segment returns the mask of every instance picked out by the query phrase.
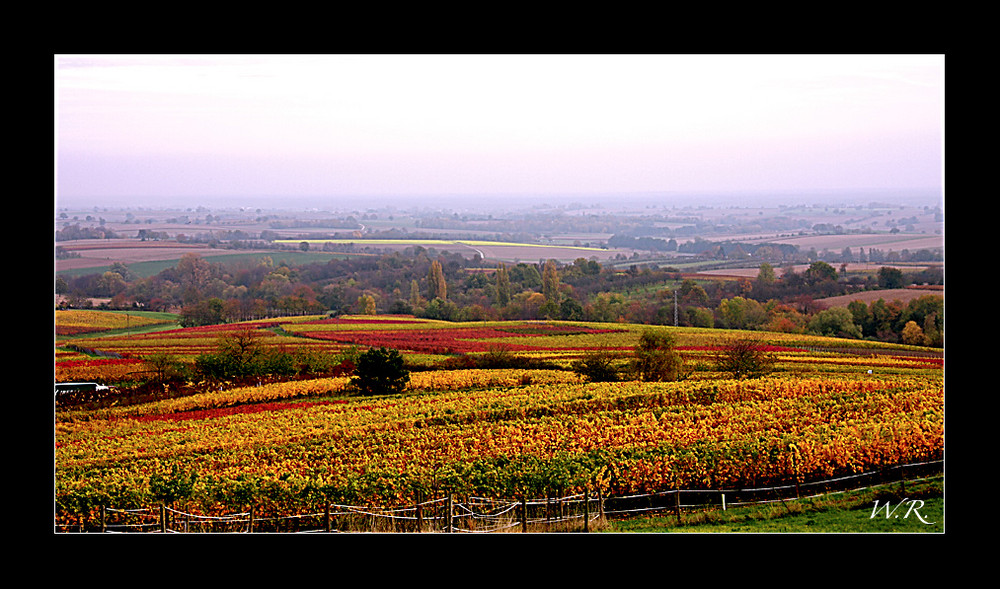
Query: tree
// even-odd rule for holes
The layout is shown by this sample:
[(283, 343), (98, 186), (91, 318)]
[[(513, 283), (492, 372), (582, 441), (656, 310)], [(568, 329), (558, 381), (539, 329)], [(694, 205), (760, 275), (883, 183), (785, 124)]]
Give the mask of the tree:
[(124, 281), (129, 282), (134, 281), (137, 277), (135, 273), (129, 269), (127, 265), (119, 261), (114, 261), (110, 267), (110, 271), (120, 275)]
[(216, 352), (199, 355), (195, 360), (195, 369), (204, 377), (220, 379), (258, 377), (266, 375), (287, 375), (295, 372), (294, 361), (290, 353), (277, 349), (268, 349), (263, 342), (263, 334), (248, 327), (227, 334), (218, 339)]
[(555, 300), (545, 300), (539, 307), (538, 312), (539, 316), (548, 319), (559, 318), (561, 314), (561, 307)]
[(500, 307), (505, 307), (511, 302), (511, 289), (509, 273), (503, 263), (500, 263), (496, 272), (496, 304)]
[(691, 279), (684, 279), (678, 289), (678, 294), (682, 303), (699, 306), (703, 306), (708, 305), (709, 297), (704, 288)]
[(565, 320), (581, 320), (584, 316), (584, 308), (577, 300), (567, 297), (560, 304), (559, 309), (560, 317)]
[(127, 286), (125, 279), (118, 273), (110, 271), (105, 271), (100, 277), (97, 282), (99, 293), (104, 296), (111, 297), (124, 290)]
[(896, 328), (897, 321), (900, 317), (902, 312), (902, 307), (899, 301), (894, 300), (886, 301), (883, 297), (870, 304), (870, 309), (872, 320), (872, 324), (875, 336), (880, 340), (895, 341), (893, 338)]
[(672, 381), (681, 379), (682, 358), (674, 349), (674, 339), (670, 334), (648, 330), (641, 335), (639, 344), (635, 348), (633, 357), (630, 363), (630, 370), (635, 378), (645, 381)]
[(438, 260), (432, 260), (428, 276), (429, 290), (429, 300), (439, 298), (443, 300), (447, 298), (447, 287), (441, 264)]
[(723, 299), (720, 303), (718, 309), (720, 318), (726, 327), (734, 329), (757, 329), (767, 322), (767, 313), (763, 306), (755, 300), (739, 296), (728, 299)]
[(943, 335), (941, 331), (937, 326), (937, 316), (934, 312), (925, 317), (923, 328), (924, 334), (927, 340), (927, 346), (943, 347)]
[(581, 274), (586, 275), (595, 276), (599, 274), (601, 270), (600, 264), (594, 260), (587, 260), (581, 257), (574, 260), (574, 266)]
[(514, 266), (511, 270), (511, 281), (520, 284), (522, 289), (531, 289), (539, 287), (544, 283), (536, 265), (532, 264), (530, 265), (522, 262)]
[(849, 303), (847, 308), (851, 312), (854, 324), (859, 327), (863, 335), (871, 334), (872, 328), (872, 314), (868, 306), (862, 300), (856, 300)]
[(514, 297), (515, 302), (519, 305), (519, 313), (521, 318), (528, 319), (535, 319), (540, 318), (543, 306), (546, 305), (546, 301), (542, 293), (529, 291), (525, 291)]
[(358, 305), (361, 310), (361, 313), (365, 315), (375, 315), (377, 314), (375, 297), (368, 293), (365, 293), (360, 296), (358, 300)]
[(434, 298), (427, 304), (419, 315), (421, 317), (449, 321), (456, 320), (459, 312), (459, 307), (455, 303), (438, 298)]
[(820, 261), (816, 261), (803, 273), (803, 277), (808, 285), (813, 286), (826, 281), (836, 281), (838, 277), (836, 269), (826, 262)]
[(190, 285), (196, 288), (201, 288), (205, 286), (212, 275), (213, 269), (210, 263), (197, 254), (193, 253), (186, 253), (181, 258), (175, 267), (176, 274), (182, 284), (186, 286)]
[(907, 322), (902, 331), (902, 340), (904, 344), (922, 346), (928, 345), (929, 341), (925, 335), (923, 329), (913, 320)]
[(571, 364), (572, 371), (581, 376), (588, 382), (616, 382), (620, 379), (619, 374), (619, 370), (614, 363), (616, 359), (614, 355), (605, 351), (600, 351), (589, 353)]
[(689, 307), (684, 311), (686, 319), (688, 325), (695, 327), (700, 327), (713, 328), (715, 325), (715, 318), (712, 310), (704, 307)]
[(544, 266), (542, 276), (542, 280), (543, 294), (548, 302), (558, 303), (559, 297), (559, 275), (556, 266), (555, 260), (549, 259)]
[(758, 274), (756, 279), (758, 284), (766, 286), (774, 283), (776, 279), (776, 274), (774, 269), (768, 262), (764, 262), (760, 265)]
[(357, 356), (355, 371), (351, 383), (357, 391), (364, 395), (398, 394), (402, 392), (408, 384), (410, 379), (409, 371), (405, 367), (403, 358), (398, 350), (382, 347), (372, 348)]
[(218, 324), (223, 322), (225, 305), (222, 299), (216, 297), (212, 297), (200, 301), (196, 303), (188, 304), (182, 307), (180, 315), (179, 322), (182, 327), (187, 327)]
[(233, 358), (239, 365), (249, 365), (263, 353), (263, 335), (250, 327), (246, 327), (220, 337), (217, 344), (219, 352)]
[[(936, 295), (925, 295), (910, 301), (902, 311), (897, 323), (905, 325), (905, 323), (911, 320), (923, 328), (926, 336), (931, 337), (933, 332), (939, 332), (942, 327), (941, 320), (943, 316), (943, 297)], [(927, 323), (929, 318), (931, 323)]]
[(808, 323), (808, 329), (815, 334), (834, 337), (862, 339), (862, 332), (854, 322), (854, 317), (851, 311), (843, 307), (836, 307), (817, 312)]
[(585, 307), (588, 320), (603, 322), (615, 322), (620, 320), (624, 314), (626, 301), (622, 294), (613, 292), (603, 292), (595, 295), (592, 302)]
[(904, 285), (904, 280), (902, 271), (898, 268), (883, 266), (878, 270), (878, 283), (881, 288), (888, 289), (902, 288)]
[(775, 362), (774, 356), (764, 350), (759, 340), (755, 337), (733, 337), (726, 341), (716, 356), (716, 366), (719, 371), (730, 373), (734, 378), (755, 378), (763, 376), (773, 371)]
[(164, 383), (181, 378), (185, 375), (185, 364), (173, 356), (160, 351), (144, 358), (145, 363), (149, 366), (150, 371), (154, 373), (154, 378), (156, 382)]
[(409, 303), (412, 307), (417, 307), (420, 305), (421, 301), (419, 286), (417, 280), (413, 279), (415, 280), (411, 280), (410, 290)]

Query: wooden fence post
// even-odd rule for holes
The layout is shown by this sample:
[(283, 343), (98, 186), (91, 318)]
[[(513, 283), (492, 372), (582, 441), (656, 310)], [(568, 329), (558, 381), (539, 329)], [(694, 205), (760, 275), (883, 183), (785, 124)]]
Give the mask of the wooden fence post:
[(423, 524), (423, 495), (421, 491), (417, 489), (416, 496), (416, 502), (417, 500), (416, 508), (417, 530), (418, 533), (422, 532)]
[(453, 513), (453, 495), (449, 492), (447, 499), (446, 527), (446, 533), (452, 533)]
[(546, 505), (545, 509), (546, 517), (546, 530), (550, 530), (552, 516), (551, 513), (552, 509), (551, 504), (552, 500), (551, 497), (551, 493), (547, 488), (546, 493)]
[(603, 520), (605, 516), (604, 511), (603, 491), (599, 485), (598, 487), (598, 497), (599, 517)]
[[(788, 512), (792, 513), (789, 504), (787, 477), (781, 478), (781, 487), (759, 488), (734, 487), (732, 492), (737, 506), (747, 503), (758, 503), (775, 499), (783, 505)], [(873, 485), (899, 483), (905, 493), (907, 468), (912, 473), (921, 465), (897, 466), (900, 472), (898, 479), (893, 479), (887, 468), (876, 469), (863, 475), (864, 480)], [(182, 523), (167, 510), (165, 503), (159, 503), (159, 521), (155, 525), (161, 533), (167, 532), (171, 525), (178, 526), (177, 532), (189, 532), (192, 515), (184, 513)], [(668, 514), (663, 495), (674, 493), (673, 511), (679, 526), (684, 524), (680, 498), (681, 488), (656, 493), (655, 503), (652, 495), (648, 496), (649, 507)], [(573, 510), (565, 506), (568, 498), (555, 496), (551, 490), (546, 490), (545, 508), (545, 525), (547, 530), (552, 525), (556, 509), (555, 502), (559, 503), (559, 518), (563, 519), (565, 510)], [(528, 508), (526, 495), (518, 492), (522, 534), (528, 532)], [(446, 532), (453, 532), (455, 518), (453, 493), (447, 492)], [(66, 530), (70, 532), (75, 528), (81, 533), (94, 527), (92, 511), (82, 515), (82, 520), (74, 526), (66, 525)], [(424, 494), (417, 490), (417, 532), (423, 532), (425, 515)], [(590, 497), (589, 486), (585, 486), (583, 493), (584, 532), (590, 532)], [(324, 508), (325, 530), (330, 533), (336, 525), (332, 504), (327, 501)], [(701, 494), (715, 492), (720, 494), (722, 510), (726, 511), (732, 502), (724, 489), (693, 491)], [(100, 505), (99, 510), (99, 531), (104, 534), (108, 529), (108, 506)], [(597, 483), (598, 519), (606, 518), (603, 490), (599, 483)], [(435, 532), (440, 510), (436, 500), (431, 508), (432, 520), (429, 524)], [(255, 524), (255, 507), (252, 503), (249, 507), (248, 532), (253, 532)], [(212, 524), (212, 531), (232, 524), (236, 520), (229, 520), (229, 524), (222, 522)], [(706, 509), (712, 504), (710, 499), (701, 503), (697, 501), (690, 506), (704, 505)], [(402, 524), (392, 523), (393, 532), (406, 527)], [(796, 497), (800, 496), (798, 476), (795, 476)], [(129, 521), (133, 516), (125, 515), (118, 518)], [(371, 514), (373, 530), (375, 526), (375, 514)], [(143, 521), (152, 510), (146, 508)], [(824, 482), (805, 480), (811, 485)], [(280, 528), (282, 524), (276, 523), (274, 528)], [(765, 499), (758, 499), (763, 492)], [(194, 516), (196, 525), (198, 516)]]

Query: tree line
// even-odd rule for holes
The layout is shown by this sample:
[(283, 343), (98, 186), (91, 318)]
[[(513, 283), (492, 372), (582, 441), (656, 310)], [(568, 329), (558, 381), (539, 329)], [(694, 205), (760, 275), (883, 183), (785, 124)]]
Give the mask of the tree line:
[(635, 264), (623, 269), (582, 258), (564, 264), (553, 260), (490, 264), (456, 254), (413, 246), (404, 251), (297, 265), (268, 256), (236, 262), (211, 262), (195, 254), (186, 254), (176, 265), (147, 278), (134, 275), (125, 264), (117, 263), (105, 272), (75, 277), (57, 277), (56, 292), (64, 296), (67, 306), (86, 307), (90, 298), (109, 298), (108, 308), (179, 312), (181, 325), (192, 326), (305, 314), (406, 314), (451, 321), (548, 319), (709, 327), (808, 333), (937, 346), (943, 345), (943, 298), (930, 294), (909, 303), (881, 299), (869, 304), (856, 302), (845, 308), (822, 309), (815, 299), (873, 290), (899, 288), (915, 283), (943, 284), (940, 270), (904, 271), (887, 265), (874, 274), (852, 274), (819, 260), (800, 273), (788, 266), (779, 274), (769, 263), (761, 263), (756, 277), (736, 280), (697, 280), (683, 277), (677, 269)]

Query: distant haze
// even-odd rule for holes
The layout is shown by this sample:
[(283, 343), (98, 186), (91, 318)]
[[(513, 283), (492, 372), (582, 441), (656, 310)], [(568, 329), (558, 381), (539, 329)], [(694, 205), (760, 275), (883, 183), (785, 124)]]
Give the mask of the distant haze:
[(943, 201), (944, 55), (59, 55), (54, 57), (56, 206), (312, 206), (318, 208), (442, 205), (484, 209), (531, 202), (582, 203), (631, 200), (659, 205), (801, 203), (804, 197), (845, 201)]
[(593, 193), (449, 194), (373, 195), (341, 195), (319, 196), (310, 195), (196, 196), (176, 196), (159, 199), (105, 196), (57, 198), (56, 205), (60, 208), (85, 209), (96, 207), (161, 210), (168, 209), (184, 210), (197, 208), (224, 209), (359, 211), (383, 209), (440, 209), (488, 213), (540, 207), (582, 207), (586, 209), (627, 209), (705, 207), (771, 207), (820, 204), (834, 206), (863, 206), (872, 203), (917, 206), (943, 206), (944, 200), (938, 191), (914, 189), (902, 191), (874, 191), (852, 190), (823, 192), (819, 191), (763, 192)]

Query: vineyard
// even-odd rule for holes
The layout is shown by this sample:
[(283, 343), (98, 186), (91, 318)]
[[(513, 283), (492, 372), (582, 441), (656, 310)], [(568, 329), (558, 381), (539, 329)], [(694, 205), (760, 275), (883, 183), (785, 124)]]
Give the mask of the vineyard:
[[(404, 394), (364, 397), (351, 394), (348, 375), (253, 383), (189, 383), (190, 395), (168, 396), (138, 404), (106, 404), (100, 408), (57, 407), (54, 431), (56, 529), (93, 529), (108, 510), (144, 510), (157, 505), (207, 519), (250, 510), (260, 520), (326, 509), (332, 504), (384, 510), (412, 506), (429, 497), (488, 498), (501, 502), (551, 496), (615, 497), (696, 489), (745, 489), (800, 484), (944, 459), (944, 359), (925, 348), (756, 331), (761, 347), (775, 358), (774, 371), (763, 378), (737, 379), (716, 370), (712, 361), (726, 338), (739, 332), (667, 327), (688, 370), (683, 380), (671, 382), (588, 382), (569, 368), (571, 361), (598, 350), (627, 356), (648, 326), (565, 322), (498, 322), (452, 323), (401, 316), (304, 317), (141, 333), (106, 332), (56, 342), (56, 380), (90, 380), (127, 388), (154, 355), (168, 354), (184, 363), (215, 350), (221, 334), (252, 328), (268, 347), (335, 355), (353, 347), (386, 346), (402, 351), (412, 371)], [(470, 368), (455, 360), (499, 352), (537, 362), (527, 368)]]

